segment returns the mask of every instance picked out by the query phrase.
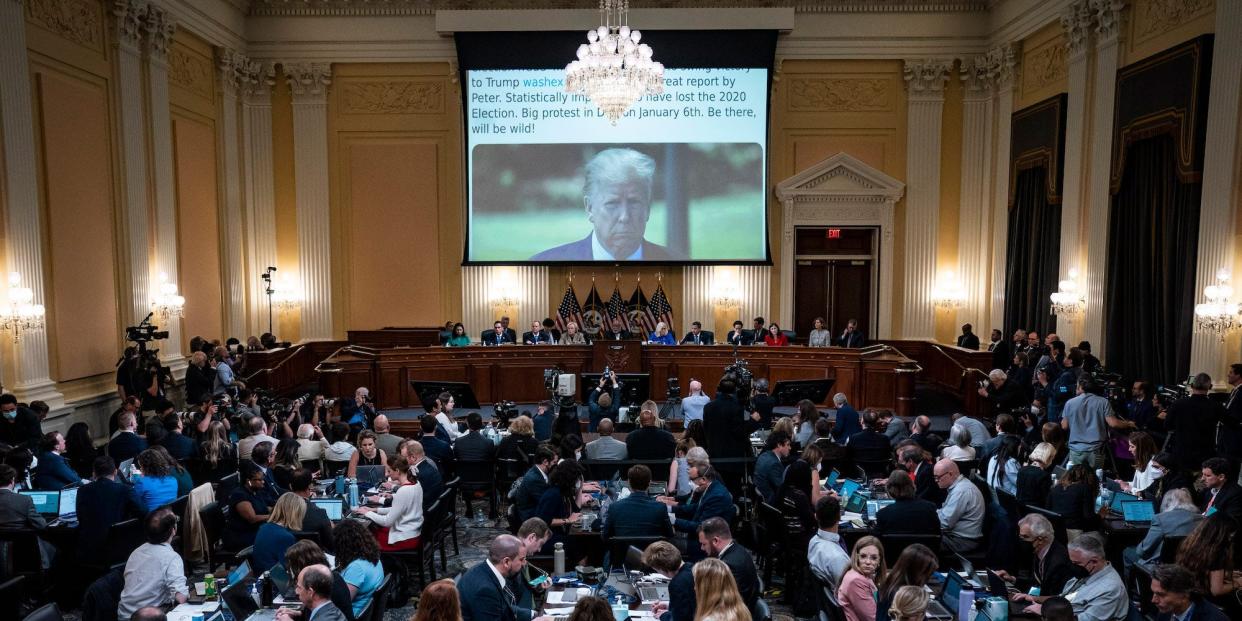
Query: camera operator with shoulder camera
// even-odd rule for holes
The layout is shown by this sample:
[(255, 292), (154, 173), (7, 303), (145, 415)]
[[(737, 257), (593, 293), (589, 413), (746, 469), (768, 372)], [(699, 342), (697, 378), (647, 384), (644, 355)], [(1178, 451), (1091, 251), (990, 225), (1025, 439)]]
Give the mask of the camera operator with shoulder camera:
[[(614, 371), (606, 367), (597, 386), (593, 388), (588, 397), (589, 421), (588, 432), (595, 432), (600, 420), (607, 418), (617, 421), (620, 407), (621, 385)], [(576, 427), (570, 433), (578, 433)]]
[(228, 349), (223, 346), (218, 346), (213, 350), (212, 364), (216, 374), (214, 380), (212, 393), (217, 396), (224, 394), (234, 388), (238, 389), (245, 388), (245, 384), (236, 378), (230, 361)]

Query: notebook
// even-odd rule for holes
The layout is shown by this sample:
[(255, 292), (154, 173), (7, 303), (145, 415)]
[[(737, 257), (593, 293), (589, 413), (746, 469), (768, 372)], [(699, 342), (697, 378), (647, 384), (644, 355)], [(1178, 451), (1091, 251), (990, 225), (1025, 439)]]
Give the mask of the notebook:
[(60, 504), (59, 503), (60, 491), (38, 491), (24, 490), (19, 493), (29, 497), (34, 501), (34, 507), (37, 512), (45, 517), (55, 517), (59, 515)]

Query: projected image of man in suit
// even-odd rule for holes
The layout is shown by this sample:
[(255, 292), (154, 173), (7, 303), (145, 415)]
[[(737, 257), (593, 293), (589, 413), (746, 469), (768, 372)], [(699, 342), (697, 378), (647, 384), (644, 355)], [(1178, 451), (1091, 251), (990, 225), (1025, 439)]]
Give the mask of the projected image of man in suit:
[(614, 148), (601, 151), (585, 165), (584, 205), (588, 220), (593, 226), (593, 232), (583, 239), (546, 250), (533, 256), (532, 261), (587, 261), (591, 260), (664, 261), (685, 258), (666, 247), (647, 241), (644, 236), (651, 209), (652, 184), (656, 166), (654, 158), (632, 149)]

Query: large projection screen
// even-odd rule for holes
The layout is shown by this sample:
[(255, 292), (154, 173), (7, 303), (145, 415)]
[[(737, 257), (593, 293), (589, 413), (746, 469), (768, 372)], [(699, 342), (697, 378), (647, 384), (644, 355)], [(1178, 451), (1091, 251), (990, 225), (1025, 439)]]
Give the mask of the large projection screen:
[[(769, 262), (766, 209), (769, 66), (676, 66), (666, 61), (664, 93), (644, 97), (613, 125), (588, 98), (565, 90), (563, 68), (491, 66), (485, 61), (462, 69), (467, 185), (467, 237), (464, 259), (467, 264), (696, 263), (756, 264)], [(569, 39), (563, 59), (571, 58), (575, 45)]]

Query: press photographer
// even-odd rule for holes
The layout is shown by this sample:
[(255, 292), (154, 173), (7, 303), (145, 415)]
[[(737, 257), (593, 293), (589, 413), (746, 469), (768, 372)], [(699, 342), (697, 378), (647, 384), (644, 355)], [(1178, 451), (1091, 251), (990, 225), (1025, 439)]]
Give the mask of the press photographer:
[[(600, 420), (607, 418), (616, 421), (619, 413), (621, 392), (621, 384), (618, 380), (615, 372), (606, 367), (598, 385), (594, 387), (588, 397), (589, 421), (588, 432), (595, 432)], [(576, 428), (571, 432), (576, 433)]]
[(245, 388), (245, 384), (235, 377), (228, 348), (224, 346), (218, 346), (213, 350), (212, 363), (215, 374), (212, 393), (217, 396), (239, 389)]
[(136, 326), (126, 327), (126, 340), (136, 344), (126, 348), (122, 358), (118, 361), (116, 381), (119, 395), (123, 402), (127, 397), (135, 396), (141, 399), (141, 411), (153, 411), (159, 403), (165, 399), (165, 388), (175, 384), (170, 369), (161, 364), (158, 355), (159, 349), (148, 349), (146, 344), (154, 340), (166, 339), (170, 334), (166, 331), (159, 331), (157, 326), (150, 324), (150, 314)]

